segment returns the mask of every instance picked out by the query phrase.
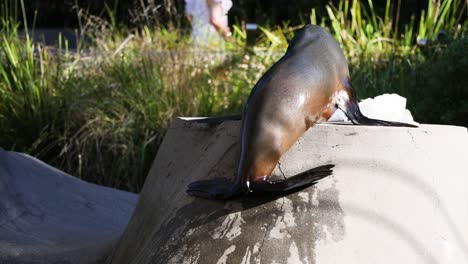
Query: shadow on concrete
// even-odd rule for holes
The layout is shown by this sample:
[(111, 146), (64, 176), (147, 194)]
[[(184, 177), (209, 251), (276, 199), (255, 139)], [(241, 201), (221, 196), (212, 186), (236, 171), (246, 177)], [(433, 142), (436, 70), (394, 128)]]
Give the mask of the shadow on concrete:
[[(176, 211), (151, 237), (145, 248), (141, 249), (135, 261), (145, 263), (181, 263), (197, 256), (198, 263), (215, 263), (223, 257), (212, 253), (231, 249), (230, 258), (239, 260), (244, 259), (247, 255), (252, 259), (259, 259), (263, 262), (269, 263), (274, 260), (280, 263), (286, 263), (292, 246), (297, 247), (298, 255), (301, 259), (308, 259), (312, 264), (315, 254), (314, 249), (316, 241), (325, 237), (325, 232), (331, 232), (334, 239), (339, 240), (344, 236), (344, 214), (339, 204), (330, 202), (332, 200), (338, 200), (338, 192), (334, 187), (321, 191), (313, 187), (306, 189), (281, 195), (248, 195), (237, 200), (223, 201), (215, 201), (200, 199), (196, 199)], [(312, 205), (312, 196), (317, 196), (317, 204)], [(149, 257), (147, 252), (153, 252)]]

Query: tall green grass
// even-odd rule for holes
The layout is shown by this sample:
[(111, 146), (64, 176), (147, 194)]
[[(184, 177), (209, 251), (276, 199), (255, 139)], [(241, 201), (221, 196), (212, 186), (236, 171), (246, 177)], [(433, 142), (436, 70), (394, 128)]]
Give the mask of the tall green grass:
[(0, 140), (2, 146), (18, 147), (26, 151), (46, 152), (52, 143), (47, 138), (56, 131), (54, 121), (62, 118), (63, 102), (61, 95), (63, 91), (59, 83), (65, 77), (60, 56), (52, 58), (47, 49), (34, 45), (28, 36), (21, 38), (17, 35), (17, 25), (11, 21), (6, 23), (0, 34), (0, 102), (0, 126), (2, 130), (2, 136)]
[(81, 178), (101, 184), (134, 191), (139, 191), (158, 146), (171, 119), (176, 116), (207, 116), (240, 111), (249, 89), (265, 70), (264, 59), (238, 53), (199, 53), (192, 50), (187, 36), (182, 35), (176, 30), (143, 28), (139, 30), (124, 29), (120, 32), (113, 28), (101, 31), (91, 30), (92, 46), (88, 48), (85, 55), (81, 52), (73, 53), (64, 48), (54, 49), (35, 44), (28, 38), (17, 35), (16, 30), (8, 27), (17, 27), (18, 23), (12, 23), (0, 32), (2, 40), (0, 44), (0, 126), (2, 134), (0, 145), (5, 148), (29, 153)]
[[(246, 33), (241, 26), (234, 25), (234, 37), (226, 52), (195, 52), (186, 33), (173, 26), (166, 26), (130, 28), (120, 25), (113, 18), (109, 21), (82, 13), (81, 30), (88, 42), (82, 44), (76, 52), (69, 51), (65, 40), (56, 48), (44, 47), (31, 41), (29, 37), (16, 34), (20, 19), (3, 9), (0, 52), (0, 146), (12, 150), (27, 152), (75, 176), (105, 185), (139, 192), (159, 145), (172, 118), (176, 116), (206, 116), (239, 113), (251, 89), (266, 70), (281, 54), (298, 26), (261, 27), (262, 34), (254, 48), (244, 51)], [(341, 1), (337, 6), (327, 5), (328, 15), (318, 24), (327, 25), (344, 49), (349, 60), (353, 82), (360, 97), (374, 96), (383, 92), (397, 92), (409, 98), (409, 106), (418, 121), (437, 123), (467, 124), (459, 109), (466, 109), (466, 92), (461, 85), (467, 81), (463, 70), (467, 67), (466, 23), (459, 18), (466, 14), (466, 4), (461, 1), (434, 1), (421, 16), (419, 26), (413, 22), (398, 29), (393, 5), (389, 0), (383, 17), (376, 15), (371, 1), (365, 6), (359, 1)], [(444, 30), (450, 36), (448, 44), (437, 42), (438, 31)], [(428, 39), (428, 44), (422, 48), (417, 46), (418, 39)], [(447, 78), (453, 79), (453, 85), (441, 84)], [(312, 23), (317, 20), (312, 9), (311, 15)], [(112, 7), (107, 10), (112, 15)]]
[[(396, 55), (404, 57), (417, 55), (418, 48), (417, 41), (421, 40), (428, 45), (433, 44), (439, 34), (445, 33), (455, 38), (461, 37), (466, 31), (466, 23), (461, 20), (467, 14), (466, 2), (461, 0), (450, 0), (446, 1), (436, 0), (430, 0), (427, 10), (423, 10), (418, 20), (419, 24), (415, 26), (416, 16), (412, 16), (409, 24), (399, 26), (399, 14), (401, 7), (401, 0), (397, 1), (386, 0), (383, 17), (378, 15), (374, 9), (374, 4), (372, 0), (363, 1), (355, 0), (341, 1), (336, 6), (331, 1), (326, 7), (327, 15), (318, 21), (315, 10), (311, 9), (310, 23), (328, 27), (330, 31), (341, 46), (352, 63), (371, 60), (377, 62), (387, 60)], [(287, 41), (292, 37), (293, 29), (278, 27), (272, 30), (261, 28), (265, 35), (265, 39), (269, 44), (271, 49), (283, 51), (287, 48)]]

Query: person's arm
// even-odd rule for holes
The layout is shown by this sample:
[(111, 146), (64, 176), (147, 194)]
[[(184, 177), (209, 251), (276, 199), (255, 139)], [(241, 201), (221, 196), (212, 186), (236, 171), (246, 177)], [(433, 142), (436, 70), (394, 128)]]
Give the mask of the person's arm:
[(222, 5), (219, 1), (213, 0), (207, 0), (207, 2), (210, 12), (210, 22), (215, 28), (223, 37), (224, 38), (228, 37), (231, 33), (229, 27), (225, 25), (224, 24), (222, 20), (223, 14), (223, 10)]

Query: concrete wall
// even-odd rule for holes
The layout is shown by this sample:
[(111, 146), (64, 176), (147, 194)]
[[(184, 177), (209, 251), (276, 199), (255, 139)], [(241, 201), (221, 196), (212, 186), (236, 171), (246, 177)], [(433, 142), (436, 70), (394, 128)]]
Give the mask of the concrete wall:
[(69, 175), (42, 162), (28, 155), (4, 150), (0, 146), (0, 263), (15, 264), (48, 264), (52, 263), (73, 264), (87, 264), (102, 263), (122, 234), (136, 205), (138, 197), (134, 194), (85, 182)]
[(238, 160), (240, 122), (228, 122), (212, 127), (178, 119), (174, 121), (165, 138), (141, 194), (139, 203), (124, 235), (109, 261), (113, 263), (315, 263), (319, 264), (338, 263), (426, 263), (468, 263), (468, 133), (465, 127), (422, 125), (418, 128), (372, 127), (323, 124), (311, 128), (281, 160), (281, 167), (286, 175), (292, 175), (310, 168), (329, 163), (336, 164), (333, 176), (320, 181), (317, 185), (283, 197), (247, 197), (232, 201), (209, 201), (185, 195), (186, 185), (195, 180), (219, 177), (234, 179)]

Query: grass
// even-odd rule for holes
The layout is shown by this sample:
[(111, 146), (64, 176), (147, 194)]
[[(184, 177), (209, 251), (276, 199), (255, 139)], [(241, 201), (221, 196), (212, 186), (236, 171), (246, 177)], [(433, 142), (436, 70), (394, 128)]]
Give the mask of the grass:
[[(27, 152), (77, 177), (100, 184), (138, 192), (142, 186), (148, 170), (171, 119), (176, 116), (207, 116), (240, 113), (251, 88), (287, 47), (287, 40), (293, 36), (295, 26), (261, 27), (262, 34), (255, 47), (248, 51), (244, 50), (246, 34), (242, 27), (234, 25), (234, 37), (225, 53), (208, 52), (202, 53), (192, 51), (189, 36), (174, 26), (127, 28), (120, 25), (109, 15), (110, 21), (86, 15), (81, 28), (91, 41), (87, 48), (74, 53), (68, 51), (66, 40), (55, 50), (32, 43), (30, 39), (18, 36), (16, 32), (20, 20), (3, 6), (0, 51), (0, 146), (12, 150)], [(421, 16), (418, 26), (414, 22), (399, 28), (393, 5), (389, 2), (382, 18), (373, 11), (372, 1), (365, 7), (358, 1), (341, 1), (337, 6), (327, 5), (328, 15), (317, 23), (327, 25), (342, 46), (349, 60), (352, 79), (360, 98), (377, 95), (386, 92), (396, 92), (406, 97), (416, 120), (422, 122), (467, 125), (466, 84), (467, 54), (466, 22), (459, 18), (466, 16), (466, 4), (462, 1), (434, 1)], [(436, 40), (442, 31), (448, 36), (443, 42)], [(421, 40), (428, 40), (423, 48), (416, 44)], [(318, 22), (312, 9), (311, 21)]]

